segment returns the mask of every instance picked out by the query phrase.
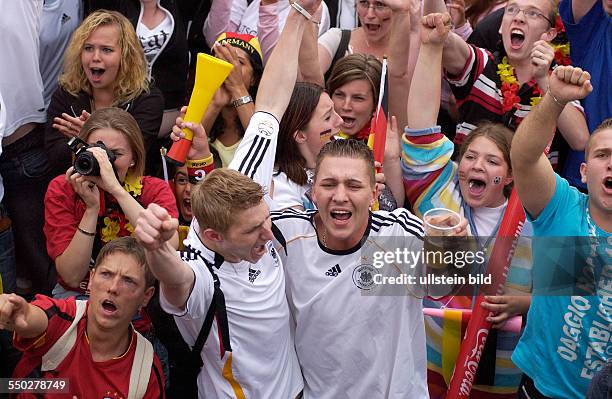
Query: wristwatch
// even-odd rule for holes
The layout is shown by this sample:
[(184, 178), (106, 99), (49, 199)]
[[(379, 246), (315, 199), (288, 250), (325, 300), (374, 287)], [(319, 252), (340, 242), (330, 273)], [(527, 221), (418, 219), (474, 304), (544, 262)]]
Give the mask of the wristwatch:
[(247, 104), (254, 101), (250, 95), (246, 95), (234, 100), (232, 100), (232, 105), (236, 108), (245, 104)]

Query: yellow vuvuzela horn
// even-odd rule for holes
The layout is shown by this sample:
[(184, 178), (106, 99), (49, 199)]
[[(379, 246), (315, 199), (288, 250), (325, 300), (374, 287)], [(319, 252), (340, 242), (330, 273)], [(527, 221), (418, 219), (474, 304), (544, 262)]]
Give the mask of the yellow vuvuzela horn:
[[(198, 52), (197, 58), (195, 83), (184, 120), (186, 122), (200, 123), (203, 116), (215, 92), (221, 85), (227, 77), (233, 68), (232, 64), (209, 55)], [(174, 143), (166, 156), (169, 161), (177, 165), (181, 166), (185, 163), (186, 157), (192, 142), (193, 134), (189, 129), (184, 128), (183, 130), (185, 137)]]

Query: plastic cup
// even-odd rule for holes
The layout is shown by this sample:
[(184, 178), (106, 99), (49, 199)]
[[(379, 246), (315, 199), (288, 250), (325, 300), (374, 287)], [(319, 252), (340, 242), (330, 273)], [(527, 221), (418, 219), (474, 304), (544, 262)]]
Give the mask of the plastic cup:
[(461, 223), (461, 217), (457, 212), (444, 208), (435, 208), (427, 211), (423, 216), (424, 225), (426, 237), (425, 238), (425, 249), (427, 253), (426, 258), (427, 267), (440, 271), (451, 266), (451, 264), (446, 264), (443, 258), (446, 251), (451, 250), (455, 247), (449, 237)]
[(434, 208), (429, 210), (423, 215), (423, 219), (425, 226), (425, 234), (432, 237), (439, 236), (450, 236), (461, 223), (461, 217), (457, 212), (444, 208)]

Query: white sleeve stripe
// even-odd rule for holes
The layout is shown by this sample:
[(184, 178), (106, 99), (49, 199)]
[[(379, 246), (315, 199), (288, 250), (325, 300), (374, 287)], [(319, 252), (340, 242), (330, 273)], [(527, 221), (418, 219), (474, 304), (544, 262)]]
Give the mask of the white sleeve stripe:
[(251, 155), (251, 151), (252, 151), (254, 146), (257, 141), (258, 138), (257, 135), (249, 148), (245, 157), (242, 161), (240, 165), (237, 169), (239, 172), (244, 173), (243, 170), (245, 164)]
[(372, 225), (378, 228), (385, 227), (389, 227), (395, 225), (393, 224), (397, 224), (399, 225), (406, 230), (410, 230), (415, 227), (414, 226), (410, 226), (403, 221), (398, 219), (399, 220), (391, 220), (379, 222), (374, 221), (373, 220)]
[(398, 220), (399, 217), (403, 217), (406, 221), (406, 222), (411, 223), (411, 224), (416, 223), (417, 226), (421, 227), (422, 225), (422, 221), (418, 218), (412, 214), (407, 212), (403, 212), (399, 215), (389, 214), (389, 216), (384, 216), (380, 214), (373, 214), (373, 221), (379, 222), (379, 221), (375, 219), (380, 219), (383, 221), (390, 221), (392, 222)]
[[(416, 238), (421, 239), (423, 239), (423, 232), (419, 230), (416, 230), (410, 227), (411, 226), (407, 226), (402, 222), (397, 221), (399, 222), (396, 222), (405, 232), (410, 234)], [(385, 224), (376, 225), (372, 224), (372, 229), (377, 232), (378, 232), (384, 227), (389, 227), (393, 226), (394, 223), (383, 223)]]
[(424, 233), (422, 221), (420, 219), (416, 219), (416, 220), (407, 214), (402, 214), (404, 215), (400, 215), (400, 218), (403, 218), (407, 224), (415, 228)]
[(424, 234), (420, 220), (413, 220), (411, 216), (406, 213), (404, 213), (398, 216), (394, 215), (394, 217), (385, 217), (381, 215), (375, 215), (382, 220), (375, 220), (373, 217), (372, 225), (378, 229), (377, 232), (382, 227), (387, 227), (391, 226), (396, 223), (405, 231), (419, 238), (422, 238)]
[(264, 139), (265, 141), (264, 148), (261, 150), (257, 150), (259, 156), (249, 175), (249, 177), (253, 179), (256, 172), (258, 170), (262, 163), (266, 153), (267, 152), (270, 145), (271, 141), (270, 139)]
[[(405, 232), (411, 235), (411, 236), (420, 240), (423, 240), (423, 233), (420, 231), (412, 229), (406, 226), (401, 223), (397, 223), (404, 231)], [(374, 232), (378, 232), (384, 227), (389, 227), (393, 225), (394, 224), (382, 224), (384, 225), (375, 226), (377, 225), (372, 225), (372, 230), (376, 231)]]
[[(261, 158), (260, 159), (259, 163), (261, 163), (261, 159), (266, 154), (260, 150), (264, 144), (265, 139), (260, 136), (256, 136), (252, 142), (244, 159), (243, 159), (238, 171), (251, 178), (252, 178), (257, 169), (253, 168), (253, 164), (257, 158)], [(268, 142), (269, 145), (269, 139)]]
[[(257, 136), (254, 140), (249, 150), (250, 154), (246, 157), (243, 163), (248, 162), (245, 168), (241, 172), (250, 177), (252, 177), (255, 171), (253, 167), (253, 163), (258, 156), (263, 156), (261, 149), (263, 145), (265, 139), (259, 136)], [(251, 171), (251, 173), (248, 172)]]
[(251, 118), (250, 122), (229, 166), (230, 169), (234, 169), (255, 181), (259, 184), (266, 190), (268, 190), (272, 180), (274, 162), (279, 125), (277, 119), (271, 114), (264, 112), (255, 112)]
[(305, 212), (296, 210), (297, 209), (291, 208), (287, 208), (287, 209), (276, 211), (271, 211), (270, 213), (273, 217), (282, 215), (286, 213), (299, 214), (306, 214)]

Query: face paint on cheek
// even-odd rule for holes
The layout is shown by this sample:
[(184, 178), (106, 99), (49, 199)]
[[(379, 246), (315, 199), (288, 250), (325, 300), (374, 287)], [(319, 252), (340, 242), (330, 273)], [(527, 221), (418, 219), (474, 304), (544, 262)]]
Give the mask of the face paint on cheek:
[(320, 139), (322, 143), (326, 143), (331, 140), (329, 140), (329, 136), (331, 135), (332, 131), (331, 129), (328, 129), (320, 133)]
[(502, 178), (499, 176), (495, 176), (493, 179), (493, 184), (501, 184)]

